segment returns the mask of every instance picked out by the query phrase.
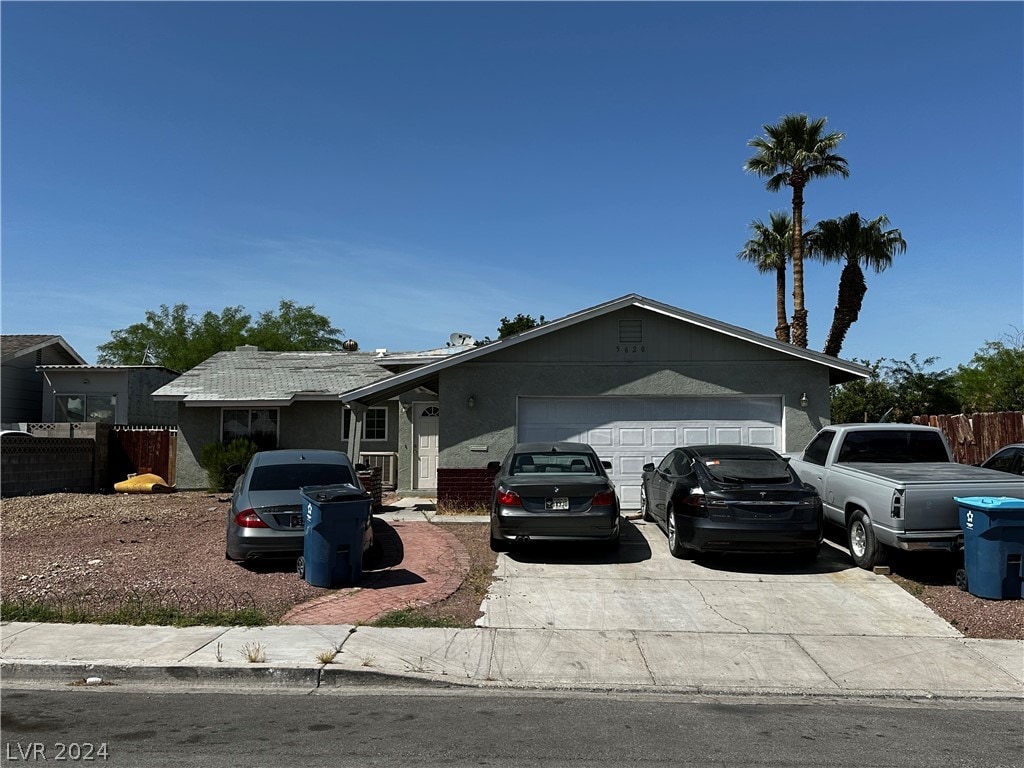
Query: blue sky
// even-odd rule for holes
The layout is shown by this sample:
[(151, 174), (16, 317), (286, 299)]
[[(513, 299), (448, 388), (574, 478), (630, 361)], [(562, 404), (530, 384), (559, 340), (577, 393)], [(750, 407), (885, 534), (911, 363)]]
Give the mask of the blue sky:
[[(241, 304), (255, 316), (286, 299), (313, 305), (365, 349), (409, 350), (442, 346), (453, 330), (494, 337), (500, 318), (521, 312), (555, 318), (633, 292), (771, 336), (775, 325), (774, 279), (737, 260), (751, 221), (790, 206), (790, 192), (768, 193), (761, 180), (742, 171), (750, 139), (788, 112), (828, 117), (828, 128), (847, 133), (839, 152), (849, 160), (850, 178), (813, 181), (806, 190), (806, 222), (858, 212), (868, 219), (885, 213), (910, 246), (889, 271), (869, 277), (864, 309), (842, 349), (845, 358), (938, 356), (941, 369), (966, 362), (983, 343), (1024, 328), (1024, 6), (1020, 3), (2, 3), (2, 333), (60, 333), (91, 363), (111, 332), (142, 320), (146, 310), (185, 302), (195, 314)], [(830, 325), (840, 267), (807, 264), (810, 347), (820, 350)]]

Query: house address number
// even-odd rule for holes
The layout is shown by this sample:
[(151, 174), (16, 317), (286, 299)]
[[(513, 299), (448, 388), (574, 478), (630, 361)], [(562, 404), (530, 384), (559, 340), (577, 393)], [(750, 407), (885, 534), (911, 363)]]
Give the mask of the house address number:
[(616, 352), (627, 353), (645, 352), (645, 345), (617, 345), (615, 349)]

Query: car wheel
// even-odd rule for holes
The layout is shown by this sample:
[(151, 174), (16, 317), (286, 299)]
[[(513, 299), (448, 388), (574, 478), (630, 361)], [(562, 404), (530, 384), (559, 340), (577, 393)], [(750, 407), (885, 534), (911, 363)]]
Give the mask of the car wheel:
[(304, 556), (297, 557), (296, 566), (296, 571), (300, 579), (304, 579), (305, 575), (305, 560)]
[(689, 550), (681, 544), (679, 539), (675, 516), (673, 510), (669, 509), (666, 516), (667, 532), (669, 550), (672, 555), (677, 558), (686, 558), (690, 557)]
[(654, 518), (651, 514), (645, 486), (642, 482), (640, 489), (640, 508), (642, 515), (642, 520), (648, 522), (652, 522)]
[(958, 568), (955, 574), (955, 583), (958, 589), (962, 591), (968, 591), (969, 584), (968, 580), (968, 576), (965, 568)]
[(855, 564), (862, 568), (869, 570), (885, 562), (886, 558), (884, 546), (877, 541), (870, 518), (862, 511), (858, 510), (853, 513), (848, 524), (848, 540), (850, 552)]

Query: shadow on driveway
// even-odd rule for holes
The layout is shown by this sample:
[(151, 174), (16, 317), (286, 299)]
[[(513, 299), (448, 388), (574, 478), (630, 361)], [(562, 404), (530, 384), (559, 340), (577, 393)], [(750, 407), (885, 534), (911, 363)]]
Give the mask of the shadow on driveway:
[(620, 522), (620, 544), (614, 551), (606, 542), (560, 542), (538, 541), (527, 544), (513, 544), (507, 554), (512, 560), (522, 563), (573, 564), (585, 565), (623, 563), (636, 563), (651, 559), (652, 554), (650, 546), (643, 534), (631, 521), (623, 519)]

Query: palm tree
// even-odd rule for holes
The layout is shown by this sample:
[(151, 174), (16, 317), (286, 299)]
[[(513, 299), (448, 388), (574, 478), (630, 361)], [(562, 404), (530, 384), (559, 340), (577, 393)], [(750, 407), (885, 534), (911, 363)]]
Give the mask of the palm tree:
[(760, 220), (751, 221), (750, 228), (753, 234), (737, 257), (742, 260), (754, 263), (761, 273), (775, 272), (776, 284), (777, 323), (775, 334), (777, 339), (788, 343), (790, 339), (790, 328), (787, 318), (786, 295), (786, 274), (787, 266), (792, 254), (792, 219), (786, 211), (771, 212), (769, 226)]
[(837, 175), (845, 177), (849, 175), (846, 159), (832, 152), (846, 136), (840, 132), (824, 133), (826, 118), (809, 120), (806, 114), (785, 115), (777, 125), (763, 125), (765, 135), (750, 140), (748, 144), (759, 152), (746, 161), (745, 170), (766, 179), (766, 189), (775, 192), (788, 185), (792, 188), (793, 246), (792, 250), (794, 307), (792, 329), (793, 343), (800, 347), (807, 348), (807, 313), (804, 301), (802, 237), (803, 239), (803, 191), (809, 180)]
[(894, 256), (905, 252), (907, 245), (899, 229), (885, 229), (891, 222), (883, 215), (871, 221), (863, 221), (856, 211), (841, 218), (820, 221), (807, 235), (808, 256), (825, 262), (845, 261), (839, 282), (837, 302), (831, 327), (823, 351), (827, 355), (838, 356), (848, 330), (858, 318), (867, 287), (862, 267), (870, 268), (876, 273), (882, 272), (892, 264)]

